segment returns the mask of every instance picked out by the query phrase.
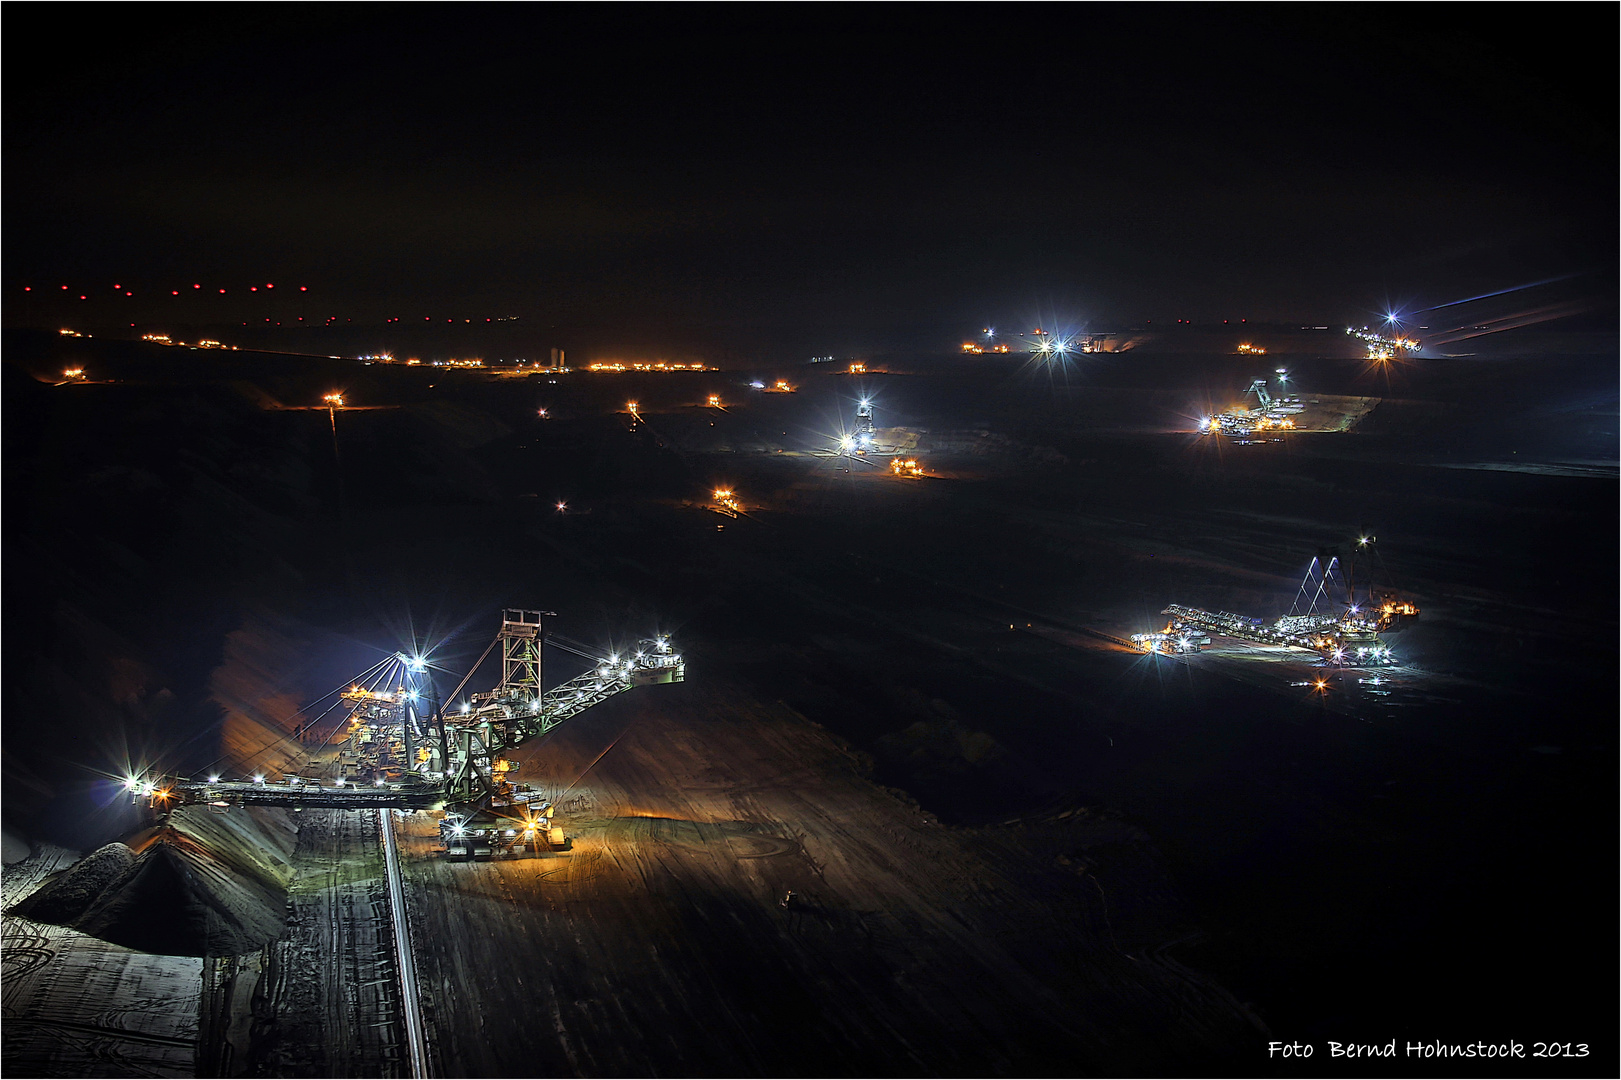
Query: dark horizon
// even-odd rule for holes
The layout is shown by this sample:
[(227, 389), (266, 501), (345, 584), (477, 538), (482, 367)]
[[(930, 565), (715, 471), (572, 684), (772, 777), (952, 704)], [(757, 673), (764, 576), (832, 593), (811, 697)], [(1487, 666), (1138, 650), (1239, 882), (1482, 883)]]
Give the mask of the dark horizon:
[(1075, 10), (1061, 27), (1012, 26), (1039, 9), (662, 12), (647, 19), (575, 9), (262, 9), (217, 11), (175, 29), (139, 12), (105, 14), (109, 45), (77, 44), (55, 62), (60, 76), (18, 88), (9, 106), (5, 325), (165, 332), (173, 325), (371, 324), (380, 338), (411, 323), (470, 326), (512, 315), (590, 348), (620, 338), (690, 347), (887, 350), (998, 320), (1113, 329), (1144, 324), (1363, 321), (1533, 285), (1524, 319), (1614, 322), (1615, 134), (1605, 73), (1567, 62), (1571, 37), (1613, 28), (1613, 11), (1555, 8), (1534, 22), (1483, 10), (1460, 22), (1445, 13), (1338, 7), (1281, 20), (1245, 7)]

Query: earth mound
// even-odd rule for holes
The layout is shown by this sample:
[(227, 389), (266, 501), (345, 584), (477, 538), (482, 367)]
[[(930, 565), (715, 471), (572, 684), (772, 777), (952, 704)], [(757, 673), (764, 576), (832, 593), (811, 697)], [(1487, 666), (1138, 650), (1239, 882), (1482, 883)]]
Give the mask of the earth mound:
[(128, 872), (136, 861), (136, 854), (123, 843), (113, 842), (96, 850), (13, 906), (10, 912), (35, 921), (56, 925), (73, 925), (110, 884)]
[(173, 812), (138, 856), (122, 844), (109, 845), (91, 855), (42, 892), (46, 896), (18, 914), (63, 925), (116, 944), (150, 953), (191, 956), (221, 956), (248, 953), (275, 939), (283, 930), (296, 831), (282, 810), (250, 808), (217, 813), (202, 807), (182, 807)]
[(250, 952), (276, 937), (281, 930), (285, 896), (276, 896), (257, 882), (245, 881), (228, 873), (204, 850), (181, 839), (165, 838), (153, 844), (120, 879), (113, 883), (76, 924), (76, 930), (150, 954), (221, 956)]

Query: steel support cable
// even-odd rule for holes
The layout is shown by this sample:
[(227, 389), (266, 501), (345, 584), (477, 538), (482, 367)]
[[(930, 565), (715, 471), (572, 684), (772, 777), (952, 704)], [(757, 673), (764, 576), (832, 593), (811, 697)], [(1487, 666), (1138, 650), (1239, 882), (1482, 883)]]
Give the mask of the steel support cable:
[(1300, 600), (1305, 594), (1307, 585), (1314, 580), (1313, 572), (1319, 560), (1315, 556), (1309, 565), (1292, 605), (1290, 615), (1298, 614), (1298, 605)]
[[(360, 676), (350, 682), (351, 686), (358, 686), (369, 694), (373, 692), (375, 687), (386, 678), (392, 677), (395, 666), (401, 662), (397, 654), (379, 662)], [(315, 759), (315, 751), (311, 749), (305, 751), (300, 769), (308, 766)], [(323, 717), (341, 706), (344, 700), (340, 688), (338, 701), (324, 713)], [(357, 702), (350, 710), (345, 720), (351, 719), (361, 705)], [(308, 733), (316, 721), (312, 721), (300, 730)], [(299, 735), (300, 731), (295, 731), (295, 736)]]
[(1314, 614), (1318, 599), (1326, 595), (1332, 603), (1332, 597), (1326, 592), (1329, 580), (1338, 561), (1337, 557), (1330, 561), (1319, 584), (1318, 590), (1314, 596), (1307, 614)]
[(567, 652), (598, 662), (602, 660), (601, 652), (593, 652), (581, 647), (548, 638), (548, 643)]
[(320, 696), (294, 712), (283, 718), (277, 723), (282, 723), (306, 712), (318, 703), (336, 695), (341, 695), (345, 687), (357, 685), (396, 658), (390, 657), (379, 661), (375, 664), (347, 680), (338, 687)]
[[(262, 752), (287, 736), (279, 732), (280, 725), (301, 715), (320, 702), (336, 694), (342, 694), (344, 686), (353, 686), (397, 657), (390, 657), (375, 664), (358, 675), (342, 684), (337, 688), (322, 695), (290, 714), (274, 722), (277, 732), (252, 751), (254, 753)], [(226, 759), (226, 755), (221, 754), (207, 764), (206, 768), (211, 769)]]
[(622, 731), (602, 752), (597, 755), (575, 779), (556, 796), (553, 803), (560, 803), (564, 797), (577, 785), (624, 736), (626, 732)]
[[(350, 681), (348, 685), (353, 686), (358, 686), (370, 676), (371, 681), (366, 686), (368, 693), (381, 676), (386, 673), (383, 669), (390, 661), (386, 659)], [(299, 729), (295, 729), (295, 736), (314, 728), (315, 724), (335, 710), (341, 707), (344, 701), (342, 688), (334, 692), (338, 695), (336, 701), (318, 717), (311, 720)], [(351, 708), (351, 715), (355, 711)], [(373, 676), (371, 672), (377, 672)]]
[[(375, 674), (362, 687), (369, 695), (380, 682), (394, 673), (394, 666), (401, 663), (400, 658), (396, 655), (374, 665)], [(315, 760), (315, 750), (309, 748), (304, 753), (300, 771)], [(339, 707), (344, 699), (340, 696), (334, 706), (323, 713), (323, 717)], [(361, 705), (357, 702), (344, 721), (350, 720)], [(301, 729), (308, 733), (316, 721), (312, 721)], [(357, 679), (351, 685), (359, 684), (361, 680)], [(299, 733), (295, 730), (295, 736)]]
[(565, 647), (571, 647), (575, 649), (589, 649), (590, 645), (554, 631), (549, 631), (545, 636), (546, 641)]
[(294, 729), (294, 737), (300, 737), (312, 730), (323, 720), (334, 711), (342, 707), (344, 699), (340, 697), (318, 716), (311, 719), (306, 723)]
[(445, 704), (452, 703), (500, 641), (500, 635), (497, 635), (456, 687), (445, 699)]
[[(392, 666), (385, 668), (372, 677), (370, 682), (360, 686), (368, 694), (374, 693), (378, 684), (392, 675), (394, 670)], [(351, 710), (349, 716), (353, 717), (354, 713), (361, 707), (358, 701)], [(391, 658), (394, 664), (400, 664), (398, 656)]]
[(560, 634), (549, 632), (544, 636), (545, 643), (572, 652), (577, 652), (585, 648), (583, 644)]
[[(1332, 583), (1333, 573), (1334, 569), (1339, 565), (1337, 557), (1330, 565), (1328, 574), (1325, 577), (1325, 585)], [(1342, 581), (1340, 585), (1346, 598), (1344, 606), (1349, 606), (1353, 601), (1349, 595), (1349, 590)], [(1329, 602), (1333, 605), (1334, 599), (1331, 591), (1326, 591), (1325, 594)]]
[(1394, 580), (1383, 562), (1382, 557), (1379, 553), (1377, 543), (1371, 545), (1373, 557), (1378, 564), (1379, 570), (1383, 572), (1387, 587), (1394, 589), (1395, 585)]
[[(298, 716), (312, 708), (317, 704), (327, 698), (340, 693), (342, 688), (341, 687), (312, 700), (304, 706), (287, 716), (275, 722), (277, 727)], [(387, 660), (383, 660), (374, 665), (344, 685), (351, 685), (355, 682), (364, 677), (377, 668), (387, 663)], [(211, 768), (224, 759), (223, 754), (209, 762), (206, 768)], [(263, 744), (259, 749), (260, 750), (267, 748), (275, 741), (273, 737), (271, 740)], [(201, 737), (201, 732), (198, 736), (194, 736), (193, 739)], [(339, 707), (336, 702), (332, 708)], [(331, 712), (330, 707), (326, 712)], [(341, 704), (341, 697), (339, 701)]]

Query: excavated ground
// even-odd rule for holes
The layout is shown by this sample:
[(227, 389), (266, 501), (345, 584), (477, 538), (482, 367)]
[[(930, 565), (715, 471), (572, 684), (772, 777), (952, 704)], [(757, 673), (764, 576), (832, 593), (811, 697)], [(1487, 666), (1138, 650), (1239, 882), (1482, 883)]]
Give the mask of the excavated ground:
[(74, 923), (76, 930), (148, 952), (182, 955), (224, 956), (245, 953), (274, 940), (282, 931), (295, 830), (284, 811), (252, 807), (244, 812), (218, 813), (207, 807), (191, 806), (176, 809), (152, 835), (127, 872), (111, 883)]
[[(639, 1075), (654, 1061), (668, 1075), (1007, 1075), (1168, 1072), (1214, 1062), (1265, 1033), (1231, 997), (1177, 964), (1167, 952), (1190, 928), (1140, 831), (1081, 812), (1044, 822), (965, 832), (945, 828), (913, 803), (866, 780), (858, 756), (783, 705), (764, 705), (734, 687), (708, 680), (619, 698), (526, 754), (525, 776), (555, 791), (574, 839), (571, 851), (493, 862), (453, 863), (436, 854), (432, 815), (411, 815), (403, 826), (415, 941), (437, 1070), (450, 1075), (498, 1075), (518, 1060), (538, 1074)], [(1110, 916), (1109, 893), (1134, 896), (1129, 914)]]
[[(1590, 989), (1591, 943), (1613, 933), (1615, 411), (1613, 361), (1547, 358), (1415, 365), (1382, 378), (1340, 361), (1288, 359), (1303, 386), (1382, 400), (1353, 429), (1246, 446), (1179, 434), (1267, 370), (1227, 357), (1112, 356), (1076, 369), (1072, 386), (982, 364), (861, 380), (806, 372), (798, 395), (749, 394), (745, 374), (507, 382), (247, 354), (119, 357), (99, 340), (85, 366), (127, 381), (58, 388), (8, 372), (8, 611), (38, 616), (39, 631), (8, 645), (7, 706), (39, 721), (7, 733), (6, 823), (89, 851), (130, 829), (105, 810), (109, 774), (179, 745), (275, 768), (298, 754), (282, 718), (392, 648), (431, 640), (446, 673), (466, 671), (501, 604), (546, 605), (563, 632), (596, 644), (673, 631), (690, 658), (687, 686), (640, 690), (577, 719), (529, 756), (523, 779), (562, 787), (574, 851), (511, 863), (448, 865), (428, 853), (432, 822), (417, 814), (405, 848), (437, 1068), (465, 1073), (1260, 1073), (1271, 1067), (1248, 1008), (1282, 1039), (1517, 1036), (1587, 1040), (1613, 1022), (1613, 1000)], [(209, 1075), (388, 1074), (398, 1069), (387, 939), (375, 916), (376, 857), (364, 829), (306, 812), (290, 865), (292, 922), (277, 943), (213, 962), (150, 956), (7, 915), (6, 1068), (69, 1075), (193, 1069)], [(1300, 693), (1296, 668), (1221, 647), (1185, 666), (1126, 656), (1095, 635), (1153, 629), (1169, 600), (1272, 616), (1320, 546), (1347, 543), (1365, 524), (1424, 617), (1400, 637), (1403, 686)], [(938, 436), (923, 483), (817, 457), (859, 391), (878, 397), (881, 422)], [(128, 902), (125, 924), (183, 886), (234, 905), (274, 906), (273, 873), (218, 883), (173, 843)], [(327, 416), (265, 407), (233, 379), (251, 380), (285, 403), (313, 402), (338, 381), (360, 402), (410, 406)], [(130, 759), (61, 762), (65, 726), (85, 745), (129, 747)], [(739, 489), (749, 513), (731, 520), (695, 510), (721, 482)], [(211, 911), (171, 903), (205, 949)], [(740, 395), (724, 414), (695, 408), (706, 391)], [(648, 421), (632, 428), (616, 410), (637, 395)]]
[(286, 931), (276, 942), (249, 955), (211, 960), (205, 972), (205, 1031), (200, 1056), (208, 1074), (236, 1077), (404, 1076), (393, 930), (388, 911), (377, 812), (309, 809), (299, 813)]
[[(197, 1075), (198, 981), (203, 961), (195, 957), (154, 955), (107, 942), (70, 929), (37, 922), (9, 913), (0, 918), (0, 962), (4, 972), (0, 992), (5, 1070), (11, 1076), (134, 1076), (187, 1077)], [(72, 865), (77, 853), (46, 845), (24, 862), (4, 869), (4, 898), (7, 911), (39, 887), (45, 878)]]

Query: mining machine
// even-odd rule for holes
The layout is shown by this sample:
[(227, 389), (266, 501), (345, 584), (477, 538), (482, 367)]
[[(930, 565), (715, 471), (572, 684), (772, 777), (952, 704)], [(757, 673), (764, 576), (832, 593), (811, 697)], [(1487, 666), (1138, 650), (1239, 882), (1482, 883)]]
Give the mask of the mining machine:
[[(1234, 613), (1172, 604), (1161, 613), (1170, 618), (1163, 631), (1131, 635), (1131, 640), (1146, 653), (1190, 653), (1210, 643), (1212, 635), (1316, 651), (1326, 663), (1336, 666), (1379, 666), (1399, 664), (1382, 635), (1393, 633), (1420, 615), (1417, 606), (1394, 595), (1372, 593), (1360, 601), (1348, 572), (1342, 581), (1341, 559), (1326, 553), (1311, 560), (1290, 613), (1271, 622)], [(1358, 545), (1365, 548), (1374, 538), (1363, 537)], [(1354, 559), (1346, 570), (1354, 571)]]
[(844, 455), (865, 455), (875, 448), (876, 429), (874, 419), (874, 407), (870, 398), (864, 397), (858, 401), (854, 427), (840, 437), (839, 450)]
[[(444, 810), (441, 832), (446, 853), (454, 858), (531, 851), (567, 843), (552, 821), (554, 806), (533, 789), (509, 779), (516, 766), (501, 754), (550, 731), (601, 702), (639, 686), (684, 682), (684, 661), (664, 636), (643, 640), (635, 650), (601, 656), (560, 636), (544, 634), (542, 620), (549, 612), (508, 608), (495, 638), (448, 698), (454, 701), (483, 662), (499, 647), (503, 674), (495, 689), (472, 694), (458, 712), (445, 712), (422, 659), (397, 654), (364, 673), (336, 696), (350, 708), (337, 729), (316, 739), (321, 747), (337, 741), (337, 777), (286, 776), (278, 783), (261, 776), (241, 780), (128, 778), (125, 789), (159, 809), (172, 802), (201, 803), (220, 808), (243, 805)], [(542, 687), (542, 642), (591, 658), (594, 667), (547, 690)], [(317, 723), (311, 720), (296, 729), (308, 743)]]
[(1393, 328), (1390, 332), (1371, 330), (1365, 326), (1360, 329), (1348, 327), (1345, 333), (1364, 342), (1366, 348), (1366, 359), (1371, 362), (1384, 362), (1404, 360), (1422, 351), (1422, 343), (1399, 332), (1393, 320), (1387, 320)]
[[(1199, 427), (1202, 434), (1219, 434), (1245, 439), (1259, 432), (1292, 430), (1295, 426), (1294, 416), (1304, 411), (1306, 406), (1297, 396), (1287, 395), (1275, 398), (1268, 392), (1266, 378), (1255, 378), (1244, 394), (1254, 394), (1259, 404), (1259, 409), (1237, 408), (1200, 420)], [(1287, 380), (1286, 369), (1279, 368), (1280, 382)]]

